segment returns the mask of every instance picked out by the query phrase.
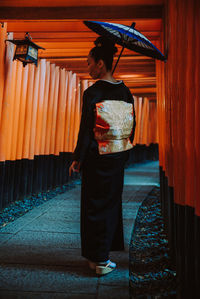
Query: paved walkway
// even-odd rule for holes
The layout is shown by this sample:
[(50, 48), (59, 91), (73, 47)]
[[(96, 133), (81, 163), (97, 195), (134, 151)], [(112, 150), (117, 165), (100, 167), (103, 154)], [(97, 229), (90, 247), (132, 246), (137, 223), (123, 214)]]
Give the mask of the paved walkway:
[(79, 298), (86, 299), (107, 299), (111, 298), (116, 299), (129, 299), (129, 266), (128, 262), (129, 252), (129, 243), (134, 222), (138, 208), (141, 203), (153, 186), (158, 185), (159, 178), (158, 169), (159, 167), (158, 162), (146, 162), (148, 163), (138, 164), (126, 170), (123, 198), (124, 233), (126, 250), (123, 252), (113, 252), (110, 256), (118, 265), (118, 269), (107, 275), (99, 278), (95, 276), (92, 270), (88, 269), (85, 259), (80, 256), (80, 234), (79, 219), (80, 197), (80, 182), (78, 182), (75, 188), (62, 194), (35, 208), (0, 230), (0, 299), (33, 299), (65, 299), (63, 298), (75, 299)]

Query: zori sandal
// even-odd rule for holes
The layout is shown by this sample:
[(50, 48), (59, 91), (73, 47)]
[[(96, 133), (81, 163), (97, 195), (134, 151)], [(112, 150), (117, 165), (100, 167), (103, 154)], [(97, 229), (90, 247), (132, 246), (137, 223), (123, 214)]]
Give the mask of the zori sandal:
[(96, 274), (100, 275), (104, 275), (109, 273), (116, 269), (116, 265), (115, 263), (110, 261), (109, 259), (106, 264), (104, 263), (98, 263), (96, 266)]

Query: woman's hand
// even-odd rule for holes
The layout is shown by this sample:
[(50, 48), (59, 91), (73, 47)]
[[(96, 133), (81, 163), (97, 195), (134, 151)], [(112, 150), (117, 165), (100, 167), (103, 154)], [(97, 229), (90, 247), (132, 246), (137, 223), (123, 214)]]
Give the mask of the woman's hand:
[(73, 161), (69, 169), (69, 176), (71, 176), (73, 170), (74, 173), (75, 172), (80, 172), (80, 162), (76, 161)]

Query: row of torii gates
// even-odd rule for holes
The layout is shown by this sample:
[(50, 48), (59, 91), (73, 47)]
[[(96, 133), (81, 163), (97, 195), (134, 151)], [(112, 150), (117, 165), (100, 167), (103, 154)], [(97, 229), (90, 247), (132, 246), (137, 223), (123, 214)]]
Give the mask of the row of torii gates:
[[(163, 53), (167, 54), (168, 58), (166, 63), (155, 61), (126, 51), (116, 74), (116, 78), (123, 79), (133, 93), (135, 100), (137, 123), (134, 146), (142, 145), (159, 144), (159, 151), (161, 198), (164, 219), (168, 234), (171, 253), (176, 263), (178, 278), (178, 298), (199, 298), (200, 264), (200, 100), (199, 92), (200, 70), (199, 54), (200, 50), (200, 4), (198, 0), (165, 0), (135, 1), (105, 1), (95, 6), (88, 0), (78, 4), (74, 1), (59, 1), (54, 4), (49, 0), (40, 5), (35, 0), (28, 3), (11, 0), (0, 2), (0, 159), (0, 204), (1, 210), (12, 201), (22, 198), (28, 194), (54, 187), (67, 181), (66, 165), (70, 160), (76, 142), (79, 126), (83, 91), (92, 84), (86, 72), (85, 58), (95, 36), (82, 28), (82, 19), (114, 20), (125, 24), (134, 20)], [(21, 63), (13, 60), (13, 45), (4, 42), (9, 38), (20, 38), (28, 29), (41, 46), (45, 46), (48, 51), (41, 51), (39, 66), (28, 65), (24, 69)], [(52, 22), (54, 26), (51, 34), (48, 26), (52, 26)], [(58, 28), (61, 24), (67, 28), (62, 30)]]

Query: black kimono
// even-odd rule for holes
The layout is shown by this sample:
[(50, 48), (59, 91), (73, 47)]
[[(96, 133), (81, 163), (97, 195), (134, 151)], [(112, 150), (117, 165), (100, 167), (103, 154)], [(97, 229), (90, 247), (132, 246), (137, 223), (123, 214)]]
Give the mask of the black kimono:
[[(81, 122), (80, 127), (77, 144), (73, 157), (73, 160), (81, 162), (82, 177), (81, 200), (81, 240), (82, 256), (92, 261), (99, 262), (109, 260), (109, 251), (120, 250), (124, 249), (123, 227), (122, 216), (122, 197), (124, 174), (124, 165), (128, 158), (129, 149), (132, 148), (135, 128), (135, 121), (134, 100), (129, 90), (122, 81), (116, 83), (112, 83), (104, 80), (99, 80), (84, 92)], [(109, 118), (111, 124), (116, 124), (116, 128), (109, 125)], [(131, 107), (132, 115), (127, 116)], [(126, 124), (123, 123), (126, 118)]]

